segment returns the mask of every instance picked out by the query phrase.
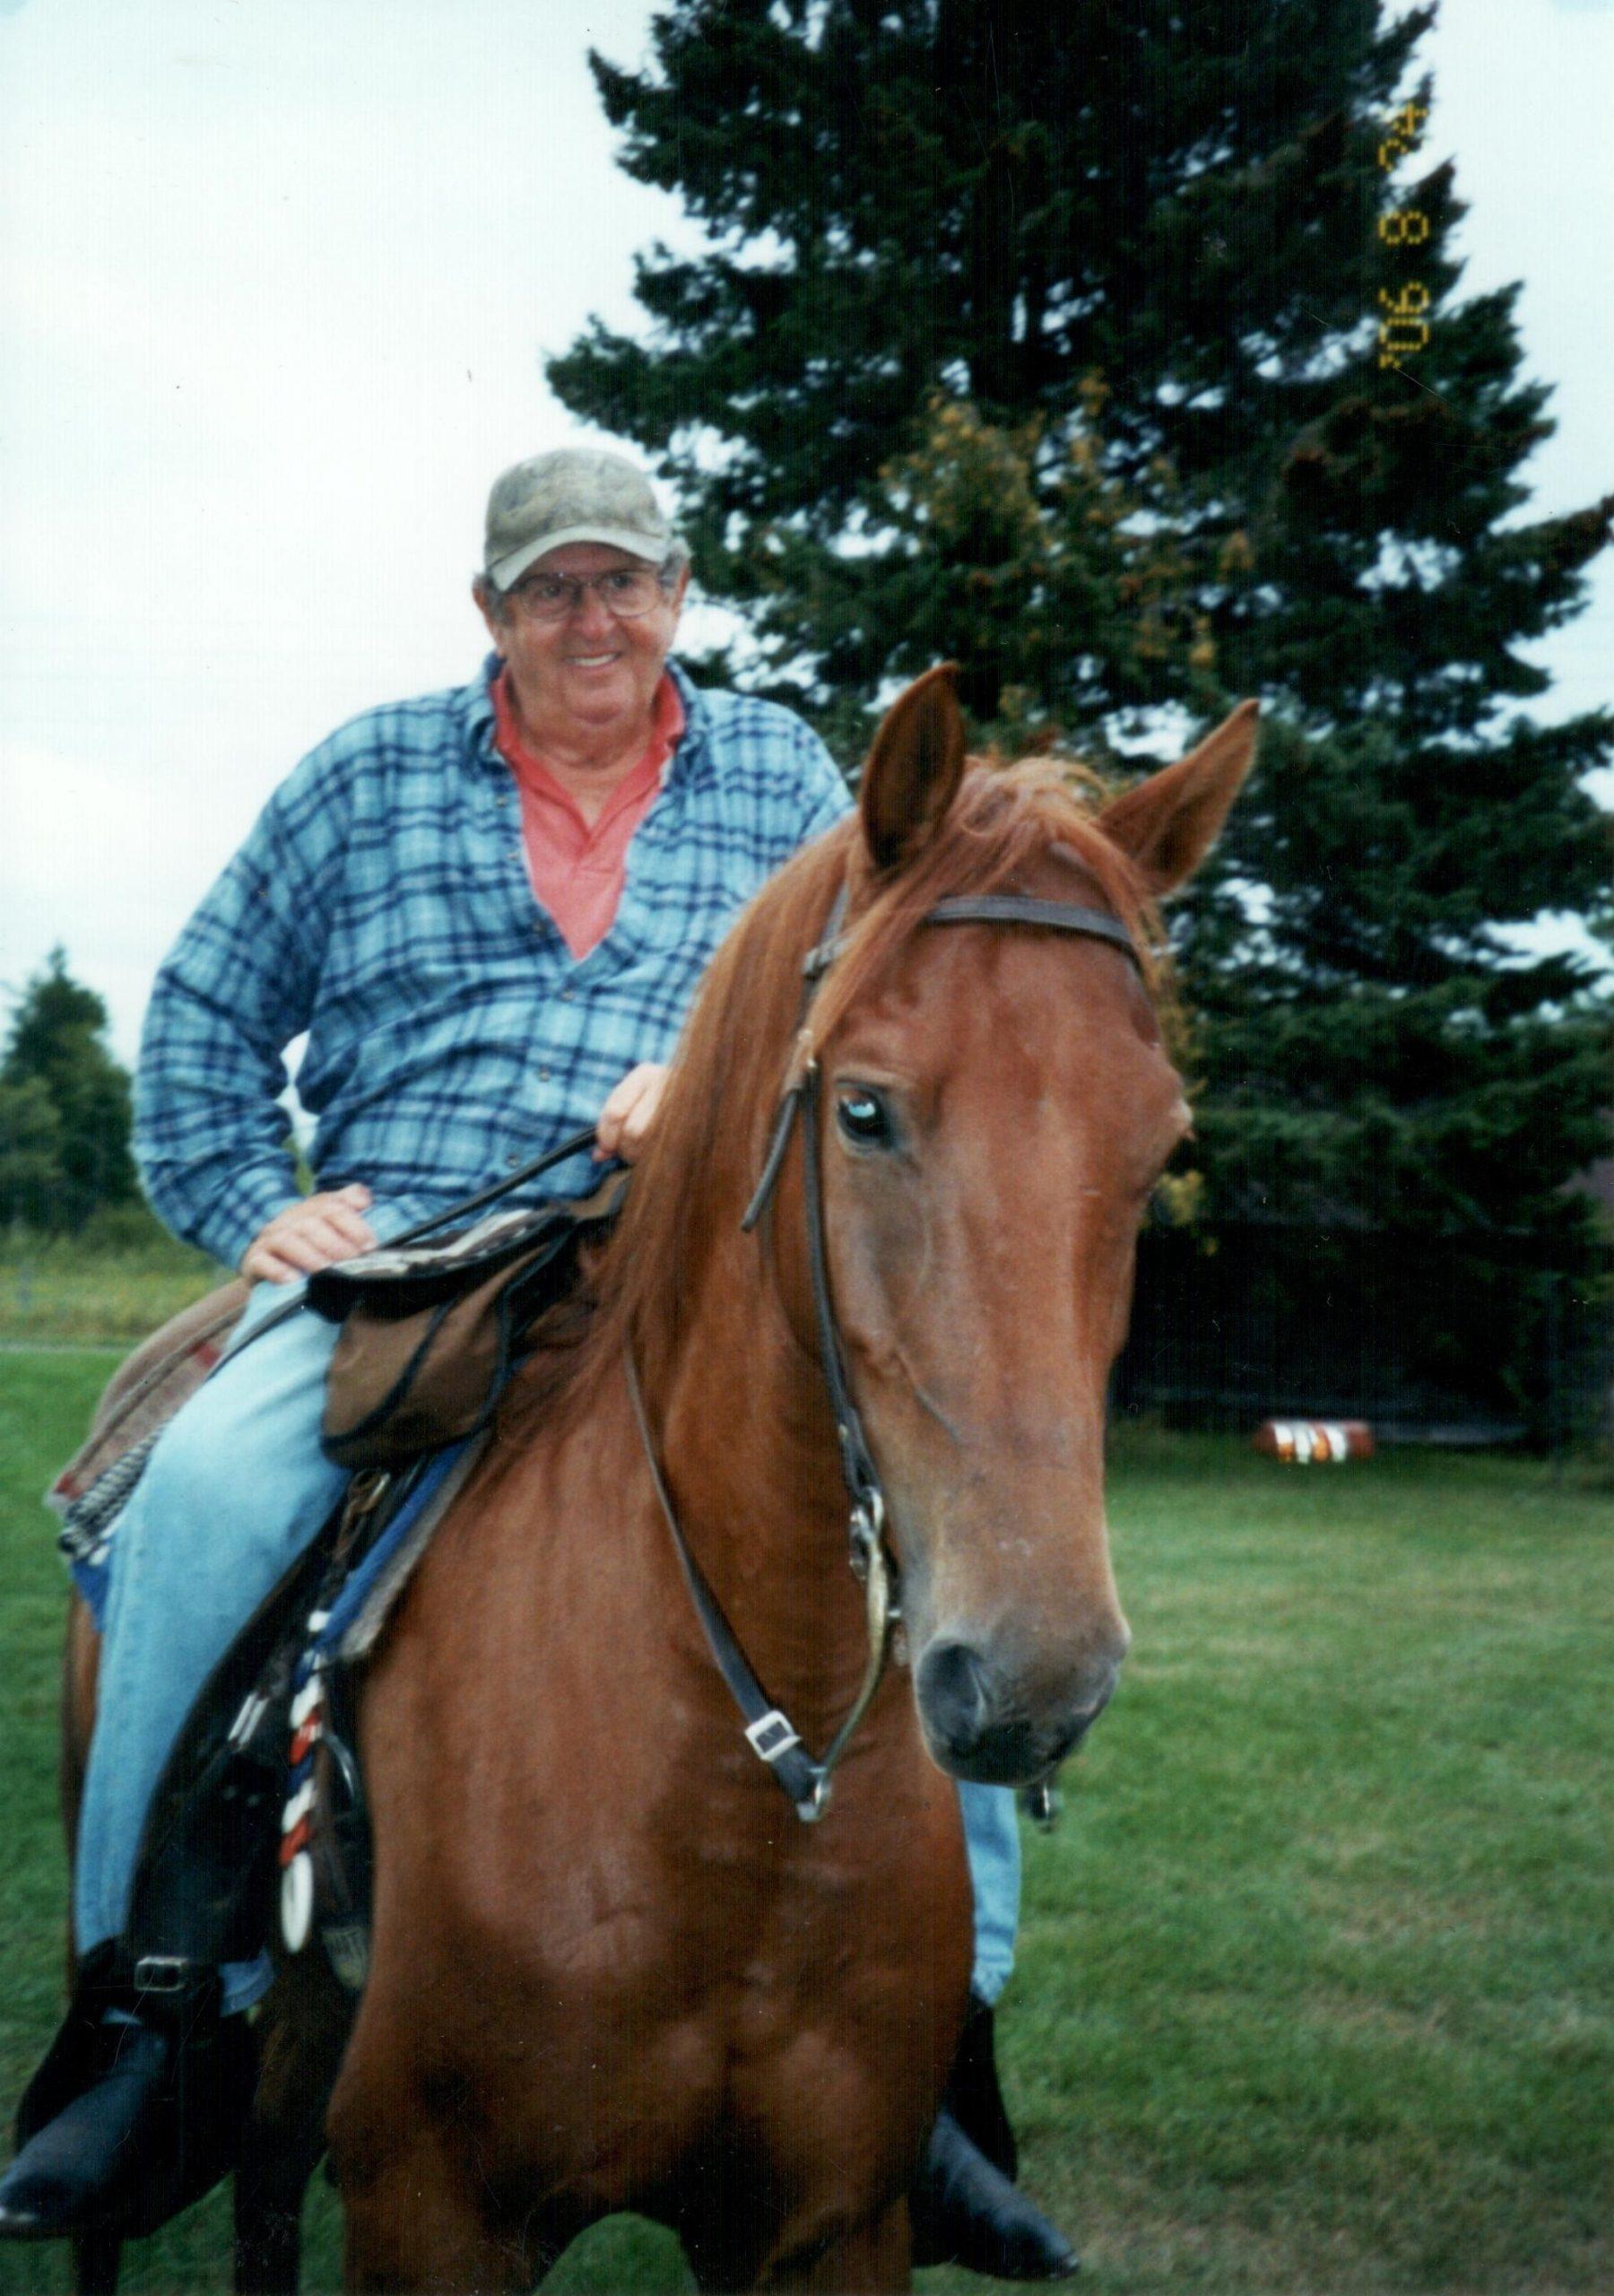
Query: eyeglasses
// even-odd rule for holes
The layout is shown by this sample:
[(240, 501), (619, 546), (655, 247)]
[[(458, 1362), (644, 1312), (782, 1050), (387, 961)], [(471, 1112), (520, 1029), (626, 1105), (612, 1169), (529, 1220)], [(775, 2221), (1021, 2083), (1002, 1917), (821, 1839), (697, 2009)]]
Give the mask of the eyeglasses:
[(557, 622), (569, 616), (582, 605), (586, 591), (594, 590), (606, 608), (617, 619), (635, 619), (648, 613), (666, 596), (666, 586), (658, 571), (646, 568), (616, 568), (590, 578), (542, 572), (526, 578), (509, 593), (510, 598), (526, 618), (542, 622)]

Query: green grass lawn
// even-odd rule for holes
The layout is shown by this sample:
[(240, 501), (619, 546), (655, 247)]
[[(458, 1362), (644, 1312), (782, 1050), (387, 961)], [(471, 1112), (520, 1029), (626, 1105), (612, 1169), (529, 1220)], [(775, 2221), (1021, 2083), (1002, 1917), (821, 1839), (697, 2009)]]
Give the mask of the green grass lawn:
[[(1115, 1704), (1070, 1775), (1060, 1831), (1029, 1839), (1022, 1963), (1001, 2019), (1009, 2087), (1025, 2143), (1027, 2183), (1079, 2238), (1089, 2288), (1118, 2296), (1297, 2296), (1401, 2291), (1504, 2296), (1614, 2289), (1614, 1861), (1608, 1785), (1610, 1685), (1614, 1677), (1614, 1506), (1530, 1462), (1399, 1453), (1347, 1469), (1281, 1470), (1231, 1441), (1124, 1433), (1111, 1477), (1116, 1563), (1136, 1641)], [(14, 1354), (0, 1360), (0, 1555), (7, 1662), (0, 1679), (7, 1815), (0, 2083), (8, 2108), (53, 2024), (59, 1981), (62, 1883), (54, 1787), (56, 1672), (63, 1592), (38, 1493), (74, 1441), (108, 1363), (106, 1356)], [(578, 2244), (550, 2283), (570, 2291), (684, 2288), (678, 2249), (652, 2228), (623, 2219)], [(226, 2212), (220, 2196), (131, 2258), (127, 2287), (167, 2292), (226, 2283)], [(0, 2248), (0, 2291), (66, 2287), (59, 2253)], [(335, 2285), (338, 2235), (324, 2187), (313, 2197), (310, 2286)], [(939, 2273), (924, 2276), (934, 2296), (984, 2283)]]
[(23, 1231), (0, 1231), (0, 1345), (133, 1344), (183, 1307), (226, 1280), (226, 1274), (204, 1255), (169, 1237), (143, 1210), (106, 1216), (86, 1237), (43, 1236)]

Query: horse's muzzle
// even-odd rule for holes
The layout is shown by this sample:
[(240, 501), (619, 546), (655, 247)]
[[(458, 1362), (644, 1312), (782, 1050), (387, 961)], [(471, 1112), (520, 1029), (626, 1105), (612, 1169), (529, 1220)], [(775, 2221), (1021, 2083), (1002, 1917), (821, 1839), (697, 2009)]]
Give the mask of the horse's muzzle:
[(1019, 1786), (1043, 1777), (1074, 1750), (1110, 1699), (1119, 1674), (1124, 1643), (1113, 1655), (1095, 1656), (1078, 1667), (1054, 1695), (1028, 1696), (1018, 1674), (995, 1662), (991, 1653), (959, 1639), (937, 1636), (923, 1652), (915, 1672), (915, 1692), (927, 1747), (939, 1766), (968, 1782)]

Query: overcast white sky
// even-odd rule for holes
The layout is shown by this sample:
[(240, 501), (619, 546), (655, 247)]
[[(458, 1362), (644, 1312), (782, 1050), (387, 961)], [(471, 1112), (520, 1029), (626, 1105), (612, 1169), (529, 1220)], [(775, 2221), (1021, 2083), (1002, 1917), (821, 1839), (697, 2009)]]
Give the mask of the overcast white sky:
[[(155, 963), (277, 779), (335, 723), (376, 700), (464, 679), (482, 652), (467, 591), (488, 481), (504, 465), (576, 435), (542, 383), (542, 353), (564, 347), (591, 310), (630, 325), (630, 253), (679, 226), (675, 204), (622, 177), (584, 63), (590, 41), (625, 64), (642, 57), (650, 0), (0, 0), (0, 983), (15, 989), (56, 941), (112, 1005), (116, 1048), (128, 1060)], [(1606, 269), (1614, 234), (1614, 0), (1450, 0), (1426, 51), (1438, 94), (1427, 151), (1458, 154), (1471, 291), (1523, 277), (1523, 326), (1532, 370), (1557, 383), (1559, 434), (1533, 464), (1538, 513), (1582, 506), (1614, 485), (1614, 310)], [(1547, 649), (1560, 679), (1552, 714), (1614, 699), (1614, 570), (1601, 569), (1594, 609)]]

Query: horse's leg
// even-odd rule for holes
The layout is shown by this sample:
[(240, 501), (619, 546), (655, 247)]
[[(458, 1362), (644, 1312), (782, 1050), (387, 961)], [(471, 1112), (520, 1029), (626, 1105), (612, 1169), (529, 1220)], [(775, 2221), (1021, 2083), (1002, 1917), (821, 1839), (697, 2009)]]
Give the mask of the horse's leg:
[(301, 2211), (307, 2179), (297, 2180), (287, 2175), (263, 2176), (260, 2163), (249, 2169), (245, 2161), (236, 2172), (233, 2195), (234, 2252), (232, 2285), (237, 2296), (296, 2296), (299, 2283)]
[(826, 2296), (909, 2290), (911, 2244), (906, 2197), (899, 2197), (877, 2216), (830, 2232), (793, 2233), (787, 2224), (771, 2239), (747, 2239), (742, 2211), (736, 2209), (716, 2238), (684, 2231), (684, 2246), (699, 2286), (711, 2296), (745, 2290), (816, 2291)]
[(510, 2225), (500, 2213), (465, 2118), (468, 2100), (451, 2079), (424, 2082), (408, 2056), (408, 2017), (386, 2014), (373, 1990), (367, 1999), (328, 2116), (332, 2162), (345, 2215), (345, 2286), (356, 2292), (431, 2292), (433, 2296), (499, 2296), (499, 2292), (530, 2290), (534, 2279), (521, 2224)]
[(768, 2289), (823, 2292), (821, 2296), (846, 2296), (846, 2292), (899, 2292), (910, 2289), (910, 2238), (906, 2196), (896, 2201), (880, 2217), (818, 2248), (810, 2258), (784, 2258), (757, 2283)]
[[(100, 1645), (88, 1606), (75, 1592), (70, 1598), (64, 1647), (58, 1782), (66, 1849), (70, 1902), (76, 1851), (77, 1820), (89, 1742), (93, 1722)], [(122, 2241), (116, 2234), (90, 2231), (72, 2242), (73, 2284), (77, 2296), (115, 2296), (120, 2269)], [(74, 1984), (76, 1963), (70, 1916), (66, 1926), (66, 1969), (69, 1993)]]
[(352, 2002), (337, 1983), (322, 1952), (311, 1952), (282, 1964), (259, 2022), (260, 2077), (234, 2183), (234, 2285), (239, 2296), (295, 2296), (299, 2272), (301, 2211), (307, 2186), (325, 2148), (325, 2118), (352, 2022)]
[(524, 2240), (514, 2230), (489, 2221), (486, 2195), (467, 2168), (432, 2131), (416, 2130), (394, 2148), (383, 2167), (356, 2188), (342, 2184), (346, 2228), (344, 2284), (362, 2296), (395, 2296), (403, 2290), (437, 2296), (489, 2296), (531, 2288), (534, 2277)]
[(75, 2296), (115, 2296), (118, 2280), (123, 2243), (120, 2236), (111, 2231), (92, 2231), (80, 2236), (73, 2241), (73, 2275)]
[[(58, 1776), (66, 1849), (70, 1905), (76, 1859), (78, 1814), (94, 1714), (100, 1644), (89, 1607), (76, 1592), (70, 1598), (64, 1647), (62, 1685), (62, 1729)], [(76, 2296), (117, 2296), (123, 2242), (117, 2233), (92, 2231), (72, 2242), (73, 2282)], [(69, 1990), (74, 1983), (77, 1964), (68, 1914), (66, 1961)]]
[(300, 2270), (302, 2208), (307, 2187), (324, 2146), (317, 2123), (311, 2135), (300, 2130), (288, 2139), (260, 2126), (256, 2117), (244, 2139), (242, 2156), (235, 2172), (233, 2193), (233, 2286), (237, 2296), (297, 2296)]

